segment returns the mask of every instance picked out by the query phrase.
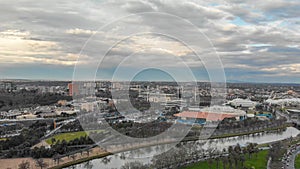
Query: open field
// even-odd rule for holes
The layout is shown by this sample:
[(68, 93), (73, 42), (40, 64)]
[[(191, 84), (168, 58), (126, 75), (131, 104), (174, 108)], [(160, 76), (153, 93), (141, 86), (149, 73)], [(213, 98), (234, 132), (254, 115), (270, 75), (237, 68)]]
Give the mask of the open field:
[(51, 146), (52, 142), (52, 138), (55, 138), (56, 141), (62, 141), (64, 140), (68, 142), (77, 138), (79, 139), (81, 137), (89, 136), (90, 133), (95, 132), (100, 133), (98, 132), (103, 132), (103, 130), (94, 130), (90, 131), (83, 131), (75, 132), (63, 133), (53, 136), (46, 140), (46, 143), (50, 144)]
[[(268, 150), (263, 150), (258, 153), (257, 158), (256, 155), (253, 155), (251, 159), (246, 159), (245, 163), (245, 167), (252, 168), (250, 167), (254, 167), (256, 169), (261, 169), (266, 168), (267, 164), (267, 160)], [(216, 162), (214, 162), (211, 168), (209, 166), (207, 162), (208, 161), (203, 161), (184, 168), (185, 169), (216, 169)], [(223, 165), (221, 161), (220, 162), (220, 167), (218, 168), (223, 168)]]
[(300, 155), (298, 155), (295, 160), (295, 169), (300, 169)]
[(0, 141), (6, 141), (8, 139), (6, 138), (0, 138)]

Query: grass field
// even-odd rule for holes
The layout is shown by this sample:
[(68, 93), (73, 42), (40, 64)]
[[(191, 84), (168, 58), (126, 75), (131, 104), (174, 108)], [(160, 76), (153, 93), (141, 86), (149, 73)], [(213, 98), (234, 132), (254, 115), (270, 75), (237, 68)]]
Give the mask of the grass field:
[(91, 132), (96, 132), (98, 133), (103, 131), (101, 130), (94, 130), (92, 131), (85, 131), (87, 132), (83, 131), (75, 132), (65, 133), (59, 134), (49, 138), (49, 139), (46, 140), (46, 143), (50, 144), (51, 146), (52, 142), (52, 138), (55, 138), (56, 141), (62, 141), (64, 140), (68, 142), (69, 141), (73, 140), (77, 138), (88, 136)]
[[(254, 167), (254, 169), (265, 169), (267, 165), (267, 160), (268, 150), (262, 150), (264, 151), (260, 151), (257, 156), (257, 158), (254, 154), (251, 159), (247, 159), (245, 162), (245, 167), (252, 168), (250, 167)], [(204, 162), (200, 162), (184, 168), (184, 169), (216, 169), (216, 162), (214, 162), (212, 168), (210, 168), (207, 162), (205, 160)], [(220, 164), (221, 164), (219, 168), (223, 168), (223, 165), (221, 161)]]
[(295, 160), (295, 169), (300, 169), (300, 155), (298, 155)]
[(6, 141), (8, 139), (6, 138), (0, 138), (0, 141)]

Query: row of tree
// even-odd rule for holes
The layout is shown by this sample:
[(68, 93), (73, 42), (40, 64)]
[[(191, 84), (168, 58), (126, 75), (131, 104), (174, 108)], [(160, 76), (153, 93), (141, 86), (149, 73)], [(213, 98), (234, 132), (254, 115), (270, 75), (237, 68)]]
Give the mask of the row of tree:
[(122, 166), (121, 169), (130, 169), (153, 168), (158, 168), (156, 169), (165, 168), (181, 168), (191, 164), (196, 163), (200, 161), (206, 161), (210, 169), (214, 168), (219, 169), (235, 169), (246, 169), (245, 164), (245, 160), (253, 158), (253, 155), (257, 156), (258, 151), (257, 144), (250, 143), (245, 147), (241, 147), (239, 144), (235, 146), (229, 146), (228, 149), (223, 149), (223, 151), (218, 151), (217, 149), (211, 148), (207, 150), (200, 148), (201, 146), (194, 145), (189, 143), (181, 143), (170, 150), (166, 152), (153, 157), (151, 164), (144, 164), (138, 161), (132, 162), (127, 163)]
[(20, 90), (22, 91), (14, 92), (0, 92), (0, 111), (6, 111), (14, 109), (25, 108), (34, 106), (39, 105), (49, 105), (57, 103), (60, 100), (68, 100), (68, 101), (72, 100), (72, 97), (63, 95), (62, 94), (52, 93), (40, 93), (36, 90), (26, 91), (28, 90)]

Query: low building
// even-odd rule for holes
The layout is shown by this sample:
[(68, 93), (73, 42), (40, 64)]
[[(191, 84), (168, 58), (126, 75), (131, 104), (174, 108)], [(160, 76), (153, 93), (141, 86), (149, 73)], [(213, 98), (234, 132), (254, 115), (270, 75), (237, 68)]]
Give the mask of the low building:
[(289, 113), (292, 120), (293, 121), (299, 122), (300, 120), (300, 109), (287, 109), (286, 111)]
[(84, 110), (88, 112), (93, 112), (96, 108), (96, 104), (93, 102), (88, 102), (86, 103), (82, 103), (81, 106), (81, 110)]
[(282, 99), (269, 99), (265, 101), (267, 104), (274, 105), (299, 105), (300, 103), (300, 98), (286, 98)]
[(221, 121), (225, 119), (232, 119), (240, 121), (240, 120), (244, 120), (247, 116), (245, 111), (241, 110), (237, 110), (230, 107), (224, 106), (215, 106), (211, 107), (208, 107), (203, 109), (199, 109), (199, 111), (195, 111), (195, 108), (192, 112), (191, 110), (186, 111), (173, 115), (178, 118), (177, 122), (181, 123), (190, 124), (205, 124), (208, 122), (217, 122)]
[(235, 99), (231, 101), (228, 102), (229, 105), (238, 108), (236, 107), (247, 108), (252, 108), (254, 107), (259, 103), (255, 102), (252, 101), (247, 99), (242, 99), (236, 98), (238, 99)]
[(269, 113), (265, 113), (261, 114), (257, 114), (256, 117), (265, 117), (269, 119), (273, 118), (273, 115)]
[(16, 119), (20, 120), (21, 119), (36, 119), (37, 117), (38, 116), (30, 113), (25, 113), (27, 114), (23, 114), (21, 115), (16, 117)]
[(8, 119), (16, 119), (16, 117), (22, 115), (22, 112), (18, 110), (10, 110), (9, 112), (5, 113), (3, 113), (3, 118)]
[(59, 100), (57, 103), (58, 105), (65, 106), (67, 105), (67, 100)]
[(65, 114), (66, 115), (73, 115), (77, 113), (79, 113), (79, 111), (77, 110), (56, 110), (55, 113), (59, 116), (61, 116)]

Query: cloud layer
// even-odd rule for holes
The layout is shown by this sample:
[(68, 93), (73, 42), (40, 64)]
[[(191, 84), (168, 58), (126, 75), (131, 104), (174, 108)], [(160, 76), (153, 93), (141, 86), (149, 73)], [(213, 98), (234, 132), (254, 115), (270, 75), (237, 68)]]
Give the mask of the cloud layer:
[[(204, 70), (203, 62), (197, 57), (191, 48), (196, 48), (200, 57), (207, 57), (216, 51), (220, 57), (224, 67), (227, 79), (232, 80), (264, 82), (290, 82), (300, 83), (299, 73), (300, 59), (300, 25), (300, 0), (267, 0), (263, 1), (221, 0), (208, 1), (190, 0), (186, 1), (156, 0), (151, 1), (139, 0), (119, 1), (115, 0), (103, 1), (92, 0), (88, 1), (73, 0), (64, 2), (58, 1), (43, 1), (23, 0), (21, 1), (4, 1), (0, 2), (2, 8), (0, 18), (1, 23), (0, 30), (0, 78), (20, 78), (20, 77), (44, 79), (50, 78), (55, 79), (71, 79), (72, 70), (76, 63), (88, 72), (91, 65), (97, 66), (98, 62), (104, 57), (98, 53), (108, 52), (104, 59), (105, 63), (106, 77), (113, 73), (114, 68), (126, 57), (133, 55), (135, 63), (122, 65), (130, 70), (144, 62), (153, 62), (164, 66), (182, 67), (177, 63), (178, 58), (196, 73)], [(144, 12), (163, 13), (178, 17), (178, 20), (169, 18), (164, 15), (139, 15), (135, 17), (125, 17)], [(202, 34), (205, 39), (197, 45), (186, 46), (183, 38), (192, 43), (197, 41), (197, 34)], [(62, 71), (56, 75), (48, 73), (51, 68)], [(107, 28), (104, 26), (117, 20), (117, 24)], [(203, 73), (196, 77), (200, 80), (207, 79)], [(174, 37), (160, 35), (156, 32), (168, 33)], [(182, 23), (182, 21), (191, 22), (195, 27)], [(112, 48), (111, 44), (116, 41), (120, 42)], [(169, 60), (160, 58), (171, 57), (175, 58)], [(134, 35), (142, 30), (144, 34)], [(34, 73), (34, 66), (39, 73)], [(77, 62), (80, 51), (82, 55)], [(134, 36), (128, 37), (131, 33)], [(25, 76), (24, 72), (29, 72)]]

